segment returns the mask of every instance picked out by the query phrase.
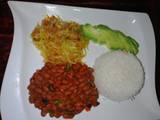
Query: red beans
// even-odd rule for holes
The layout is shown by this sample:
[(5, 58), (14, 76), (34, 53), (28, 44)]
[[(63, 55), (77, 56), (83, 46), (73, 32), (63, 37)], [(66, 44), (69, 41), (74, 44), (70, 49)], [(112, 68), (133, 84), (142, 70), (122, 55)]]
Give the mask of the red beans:
[(96, 87), (94, 83), (93, 69), (88, 67), (87, 65), (79, 63), (73, 64), (61, 64), (55, 65), (48, 63), (46, 63), (44, 67), (40, 70), (37, 70), (34, 74), (30, 80), (30, 85), (28, 86), (29, 94), (29, 99), (30, 103), (34, 104), (36, 108), (40, 109), (41, 111), (41, 115), (44, 116), (48, 113), (52, 118), (53, 116), (57, 118), (61, 116), (65, 118), (72, 118), (77, 114), (84, 110), (88, 111), (90, 110), (92, 106), (96, 106), (100, 103), (97, 102), (98, 96), (98, 92)]

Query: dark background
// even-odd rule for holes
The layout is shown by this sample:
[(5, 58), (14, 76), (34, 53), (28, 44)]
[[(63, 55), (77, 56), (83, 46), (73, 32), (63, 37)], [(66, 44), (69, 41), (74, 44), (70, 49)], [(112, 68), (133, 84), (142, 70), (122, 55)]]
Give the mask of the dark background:
[[(38, 2), (47, 3), (61, 4), (65, 5), (78, 6), (88, 7), (99, 8), (109, 9), (116, 10), (130, 11), (143, 12), (147, 12), (150, 17), (154, 28), (156, 40), (156, 74), (155, 72), (156, 80), (155, 78), (156, 84), (156, 90), (159, 102), (160, 100), (160, 57), (160, 52), (159, 48), (160, 44), (160, 1), (156, 0), (34, 0), (23, 0), (26, 1)], [(6, 66), (12, 43), (13, 37), (13, 31), (14, 27), (13, 22), (13, 18), (10, 10), (7, 4), (7, 0), (0, 0), (0, 87), (1, 87)]]

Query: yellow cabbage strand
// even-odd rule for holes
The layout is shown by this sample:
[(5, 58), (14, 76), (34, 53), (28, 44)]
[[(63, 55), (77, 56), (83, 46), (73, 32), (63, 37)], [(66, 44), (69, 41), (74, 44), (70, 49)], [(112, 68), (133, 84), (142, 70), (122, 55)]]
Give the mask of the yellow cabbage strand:
[(58, 17), (52, 16), (46, 16), (42, 21), (42, 22), (40, 25), (38, 24), (33, 31), (31, 35), (33, 40), (33, 42), (38, 49), (40, 50), (41, 54), (44, 58), (44, 61), (56, 64), (65, 63), (72, 63), (81, 62), (83, 57), (86, 55), (85, 49), (87, 48), (89, 41), (81, 35), (80, 29), (80, 25), (77, 23), (70, 21), (69, 22), (63, 21)]

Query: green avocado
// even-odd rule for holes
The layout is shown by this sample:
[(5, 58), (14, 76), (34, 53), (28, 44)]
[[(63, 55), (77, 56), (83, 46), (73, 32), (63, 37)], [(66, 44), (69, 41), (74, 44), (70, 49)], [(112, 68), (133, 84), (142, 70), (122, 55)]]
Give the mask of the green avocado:
[(123, 33), (121, 31), (115, 30), (112, 29), (107, 26), (103, 25), (97, 25), (93, 26), (90, 24), (84, 24), (86, 25), (81, 25), (81, 30), (84, 36), (88, 38), (94, 42), (100, 44), (105, 44), (109, 49), (116, 50), (121, 50), (132, 53), (132, 54), (136, 55), (138, 52), (139, 45), (132, 37), (128, 36), (127, 36)]

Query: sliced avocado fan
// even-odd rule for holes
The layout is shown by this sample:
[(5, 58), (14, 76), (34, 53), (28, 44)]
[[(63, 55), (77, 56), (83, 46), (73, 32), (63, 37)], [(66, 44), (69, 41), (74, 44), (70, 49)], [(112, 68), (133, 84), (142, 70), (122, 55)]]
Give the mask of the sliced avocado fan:
[(115, 30), (112, 29), (107, 26), (103, 25), (97, 25), (93, 26), (90, 24), (84, 24), (86, 25), (81, 25), (81, 30), (84, 36), (88, 38), (94, 42), (100, 44), (105, 44), (109, 49), (114, 50), (120, 50), (125, 51), (131, 53), (135, 55), (137, 54), (139, 50), (138, 51), (139, 45), (137, 41), (136, 43), (136, 40), (129, 36), (127, 36), (123, 33), (121, 31)]

